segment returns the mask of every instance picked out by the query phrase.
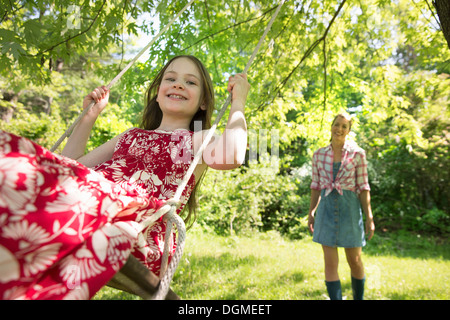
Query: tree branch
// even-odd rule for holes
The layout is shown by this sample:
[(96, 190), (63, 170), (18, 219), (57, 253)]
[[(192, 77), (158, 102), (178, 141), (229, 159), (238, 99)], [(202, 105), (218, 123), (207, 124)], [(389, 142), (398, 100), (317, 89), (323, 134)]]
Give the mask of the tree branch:
[[(293, 18), (295, 14), (295, 9), (296, 9), (301, 5), (303, 11), (303, 2), (299, 3), (298, 3), (296, 7), (293, 11), (291, 15), (285, 20), (287, 20), (283, 27), (282, 27), (278, 33), (271, 38), (271, 41), (273, 41), (273, 43), (276, 43), (278, 38), (282, 36), (291, 22), (294, 21)], [(278, 64), (280, 60), (278, 59), (276, 59), (276, 60), (273, 66), (275, 70)], [(265, 49), (264, 54), (259, 55), (261, 56), (265, 56), (267, 53), (269, 49), (270, 51), (269, 46)]]
[[(210, 18), (209, 11), (207, 3), (207, 0), (204, 0), (204, 2), (205, 10), (208, 22), (208, 25), (211, 30), (212, 28), (211, 20)], [(219, 73), (218, 71), (216, 57), (214, 53), (213, 54), (213, 60), (216, 76), (219, 77)]]
[[(280, 83), (275, 89), (275, 93), (272, 100), (270, 101), (272, 102), (274, 101), (277, 95), (286, 84), (291, 77), (297, 70), (299, 67), (303, 62), (314, 50), (320, 43), (320, 42), (325, 41), (326, 38), (330, 29), (334, 22), (336, 18), (340, 12), (346, 1), (347, 0), (343, 0), (339, 6), (337, 10), (333, 16), (323, 35), (317, 40), (308, 48), (299, 62), (291, 71)], [(261, 111), (263, 106), (264, 106), (264, 101), (257, 109), (257, 111)]]
[(75, 35), (68, 37), (68, 38), (61, 41), (52, 46), (33, 55), (25, 55), (23, 56), (30, 57), (36, 57), (40, 56), (45, 53), (51, 51), (55, 48), (62, 44), (67, 43), (71, 40), (84, 34), (88, 32), (92, 27), (97, 20), (106, 2), (106, 0), (104, 0), (99, 10), (90, 25), (84, 30)]
[(127, 4), (127, 0), (125, 0), (123, 7), (122, 14), (122, 22), (121, 29), (122, 27), (121, 33), (122, 37), (121, 38), (121, 59), (119, 64), (118, 65), (119, 72), (122, 68), (123, 67), (121, 67), (124, 60), (125, 53), (124, 50), (124, 37), (123, 39), (124, 31), (124, 22), (126, 14), (125, 13), (126, 8)]
[(324, 116), (325, 110), (326, 112), (327, 94), (327, 63), (326, 44), (326, 38), (324, 38), (323, 43), (323, 51), (324, 59), (323, 63), (324, 75), (324, 95), (323, 106), (321, 122), (320, 127), (320, 131), (322, 131), (323, 122)]
[(437, 13), (439, 17), (441, 29), (447, 42), (449, 48), (450, 50), (450, 4), (448, 0), (433, 0), (433, 4), (436, 9)]
[[(9, 1), (9, 7), (11, 8), (10, 13), (14, 14), (14, 12), (21, 10), (25, 5), (25, 4), (15, 9), (14, 8), (14, 4)], [(6, 8), (4, 14), (0, 20), (0, 23), (2, 23), (5, 19), (8, 20), (8, 9), (10, 8)]]
[(244, 24), (250, 22), (254, 20), (257, 20), (262, 18), (278, 7), (276, 6), (272, 8), (261, 14), (260, 16), (246, 20), (236, 23), (218, 31), (208, 35), (198, 40), (189, 46), (183, 49), (182, 51), (183, 51), (187, 50), (201, 42), (205, 40), (228, 30), (236, 27), (242, 24)]
[[(425, 0), (425, 4), (426, 3), (429, 10), (430, 10), (431, 14), (437, 23), (438, 26), (442, 29), (442, 28), (441, 24), (439, 20), (428, 1), (426, 0)], [(416, 7), (417, 9), (418, 7), (416, 3), (414, 3)], [(431, 22), (428, 18), (426, 18), (427, 20)]]

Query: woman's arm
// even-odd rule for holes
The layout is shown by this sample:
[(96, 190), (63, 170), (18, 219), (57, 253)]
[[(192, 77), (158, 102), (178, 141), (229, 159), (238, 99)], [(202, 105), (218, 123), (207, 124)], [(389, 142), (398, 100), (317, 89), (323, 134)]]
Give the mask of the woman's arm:
[(366, 218), (365, 227), (368, 240), (372, 238), (375, 230), (375, 226), (373, 220), (373, 216), (371, 207), (370, 188), (367, 169), (368, 165), (364, 149), (360, 151), (362, 152), (357, 153), (361, 156), (357, 160), (355, 175), (355, 179), (357, 191), (359, 191), (359, 197), (361, 204), (362, 209), (365, 214)]
[(204, 162), (210, 167), (217, 170), (227, 170), (237, 168), (244, 162), (247, 145), (247, 127), (244, 110), (247, 97), (250, 87), (245, 74), (238, 74), (229, 78), (228, 89), (232, 96), (230, 111), (226, 127), (222, 135), (216, 138), (212, 142), (205, 150), (203, 157)]
[(318, 151), (313, 153), (312, 161), (312, 165), (311, 184), (310, 188), (311, 190), (310, 205), (308, 217), (308, 224), (310, 232), (312, 233), (314, 232), (315, 212), (320, 201), (321, 188), (320, 185), (320, 175), (319, 170), (317, 165), (318, 161), (317, 157)]
[(93, 126), (98, 116), (105, 107), (108, 102), (109, 96), (109, 91), (105, 86), (97, 88), (85, 97), (83, 101), (83, 109), (87, 108), (92, 101), (95, 101), (95, 104), (83, 118), (78, 122), (68, 140), (62, 152), (62, 155), (77, 160), (84, 156), (86, 145), (88, 140)]
[(362, 209), (365, 214), (366, 218), (366, 224), (365, 222), (366, 229), (366, 233), (368, 237), (368, 241), (369, 240), (373, 237), (375, 229), (370, 201), (370, 191), (368, 190), (362, 190), (359, 196), (361, 204)]
[(311, 232), (312, 234), (314, 231), (314, 218), (315, 212), (320, 201), (321, 195), (320, 197), (321, 190), (311, 189), (310, 205), (308, 219), (308, 225)]

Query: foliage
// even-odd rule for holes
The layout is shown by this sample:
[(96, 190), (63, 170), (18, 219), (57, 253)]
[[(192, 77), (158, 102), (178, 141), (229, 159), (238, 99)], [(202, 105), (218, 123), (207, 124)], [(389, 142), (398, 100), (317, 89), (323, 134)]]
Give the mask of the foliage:
[(31, 114), (23, 110), (23, 106), (19, 106), (15, 113), (20, 115), (19, 117), (14, 119), (8, 123), (0, 122), (0, 129), (28, 138), (49, 149), (53, 143), (62, 135), (65, 129), (61, 124), (61, 122), (55, 121), (55, 117), (52, 117), (44, 113), (37, 114)]
[(124, 131), (133, 126), (134, 124), (124, 119), (125, 117), (123, 116), (124, 112), (119, 110), (119, 105), (110, 105), (103, 116), (99, 118), (96, 122), (94, 127), (92, 131), (91, 137), (87, 145), (87, 151), (89, 151), (113, 138)]
[(252, 161), (246, 166), (240, 169), (225, 172), (209, 171), (204, 180), (201, 191), (199, 216), (197, 220), (199, 224), (220, 234), (249, 233), (256, 230), (275, 230), (298, 238), (302, 237), (306, 230), (304, 225), (304, 221), (301, 217), (307, 215), (309, 206), (309, 194), (300, 197), (296, 183), (298, 178), (294, 175), (279, 175), (278, 159), (274, 157), (264, 159), (259, 162)]
[[(379, 206), (375, 207), (375, 213), (381, 221), (389, 221), (390, 227), (439, 232), (445, 234), (450, 231), (448, 182), (450, 178), (448, 168), (450, 164), (448, 155), (450, 120), (449, 99), (450, 95), (448, 75), (436, 75), (435, 73), (419, 71), (405, 75), (403, 70), (395, 68), (388, 73), (396, 78), (395, 84), (388, 87), (390, 100), (387, 102), (390, 108), (383, 108), (383, 114), (373, 112), (380, 109), (380, 100), (377, 95), (372, 96), (372, 107), (364, 112), (364, 116), (360, 118), (363, 123), (364, 132), (362, 142), (368, 151), (368, 156), (371, 160), (371, 172), (374, 200)], [(434, 217), (432, 220), (423, 217)]]
[[(276, 129), (279, 133), (279, 166), (275, 168), (263, 161), (252, 163), (232, 172), (207, 172), (201, 200), (199, 223), (222, 234), (274, 229), (294, 237), (305, 235), (305, 220), (309, 199), (309, 176), (301, 174), (309, 165), (313, 151), (329, 143), (329, 127), (331, 119), (338, 111), (349, 111), (357, 119), (352, 138), (366, 150), (369, 159), (373, 206), (377, 228), (403, 228), (449, 235), (448, 173), (450, 53), (434, 12), (424, 1), (412, 0), (385, 1), (373, 0), (298, 1), (292, 0), (284, 4), (248, 74), (252, 87), (247, 106), (247, 122), (250, 129)], [(136, 52), (185, 5), (188, 1), (70, 1), (15, 1), (3, 1), (0, 11), (0, 128), (26, 136), (48, 147), (52, 145), (78, 114), (83, 96), (95, 87), (111, 80)], [(274, 0), (239, 0), (225, 1), (210, 0), (195, 2), (150, 49), (144, 59), (138, 60), (112, 89), (110, 107), (97, 122), (87, 149), (91, 149), (139, 121), (145, 89), (155, 73), (172, 55), (193, 53), (203, 61), (212, 75), (218, 108), (226, 98), (226, 82), (229, 75), (242, 70), (279, 2)]]

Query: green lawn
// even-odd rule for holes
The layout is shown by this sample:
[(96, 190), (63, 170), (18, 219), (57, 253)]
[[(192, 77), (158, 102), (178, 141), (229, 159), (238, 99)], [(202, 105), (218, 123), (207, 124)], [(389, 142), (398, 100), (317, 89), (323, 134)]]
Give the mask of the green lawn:
[[(322, 300), (327, 299), (323, 273), (323, 257), (320, 245), (313, 243), (309, 236), (301, 240), (288, 240), (273, 232), (257, 234), (251, 237), (222, 237), (197, 231), (189, 231), (184, 254), (172, 283), (172, 289), (186, 300), (192, 299), (209, 300), (217, 299), (238, 300), (256, 299), (279, 300)], [(363, 250), (363, 260), (366, 270), (366, 299), (403, 300), (448, 300), (450, 296), (450, 245), (434, 239), (424, 239), (416, 236), (383, 234), (375, 236)], [(345, 299), (351, 300), (350, 272), (345, 259), (344, 252), (341, 248), (339, 270)], [(94, 299), (138, 299), (137, 297), (109, 288), (103, 288)]]

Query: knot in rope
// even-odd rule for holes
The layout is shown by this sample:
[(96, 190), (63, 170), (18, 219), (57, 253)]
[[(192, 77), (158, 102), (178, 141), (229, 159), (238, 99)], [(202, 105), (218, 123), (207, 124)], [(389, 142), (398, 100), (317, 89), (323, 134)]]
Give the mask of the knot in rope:
[(181, 201), (179, 199), (173, 198), (169, 198), (171, 199), (166, 200), (165, 205), (175, 206), (177, 210), (178, 209), (179, 209), (181, 205)]

